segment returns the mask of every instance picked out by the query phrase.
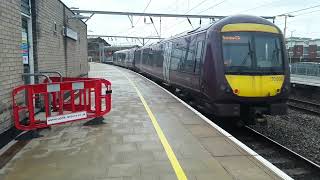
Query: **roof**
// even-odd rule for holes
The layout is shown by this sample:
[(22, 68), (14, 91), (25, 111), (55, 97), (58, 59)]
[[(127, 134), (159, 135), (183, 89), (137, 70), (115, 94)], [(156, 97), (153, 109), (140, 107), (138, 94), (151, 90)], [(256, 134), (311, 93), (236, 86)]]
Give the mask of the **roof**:
[(110, 51), (115, 50), (120, 50), (134, 48), (139, 47), (136, 45), (132, 46), (110, 46), (105, 49), (108, 50), (112, 50)]
[(106, 42), (103, 38), (97, 37), (99, 38), (88, 38), (88, 44), (93, 43), (102, 43), (106, 46), (112, 46), (110, 44)]

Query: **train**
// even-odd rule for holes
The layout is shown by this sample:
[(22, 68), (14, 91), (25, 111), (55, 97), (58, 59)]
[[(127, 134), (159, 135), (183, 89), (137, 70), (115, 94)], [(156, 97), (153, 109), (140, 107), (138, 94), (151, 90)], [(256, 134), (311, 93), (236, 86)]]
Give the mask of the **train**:
[(284, 38), (282, 32), (275, 24), (261, 17), (246, 15), (235, 15), (224, 18), (205, 27), (200, 27), (188, 32), (165, 39), (153, 44), (138, 48), (119, 51), (114, 53), (113, 58), (113, 64), (131, 69), (144, 74), (171, 87), (177, 88), (186, 93), (201, 103), (205, 108), (210, 110), (216, 117), (234, 118), (238, 119), (247, 124), (255, 124), (256, 120), (266, 115), (286, 115), (288, 107), (286, 103), (290, 92), (290, 75), (287, 55)]

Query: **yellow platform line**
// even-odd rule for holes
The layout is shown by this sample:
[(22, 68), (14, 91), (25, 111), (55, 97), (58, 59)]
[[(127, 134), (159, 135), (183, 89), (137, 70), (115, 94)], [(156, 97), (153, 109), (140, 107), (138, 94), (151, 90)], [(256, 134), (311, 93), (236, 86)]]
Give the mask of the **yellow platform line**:
[(184, 171), (183, 170), (172, 149), (159, 124), (156, 118), (148, 105), (140, 91), (133, 81), (125, 74), (123, 72), (116, 68), (122, 75), (126, 77), (126, 78), (134, 88), (137, 93), (147, 112), (149, 116), (160, 140), (166, 152), (168, 159), (169, 159), (172, 166), (178, 179), (179, 180), (187, 180), (187, 178)]

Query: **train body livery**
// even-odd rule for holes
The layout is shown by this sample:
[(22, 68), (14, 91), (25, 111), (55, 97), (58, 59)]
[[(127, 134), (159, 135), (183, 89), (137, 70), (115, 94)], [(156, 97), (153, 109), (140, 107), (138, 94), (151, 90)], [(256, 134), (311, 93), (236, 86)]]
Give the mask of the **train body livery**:
[[(272, 23), (262, 18), (253, 16), (241, 15), (227, 17), (205, 28), (200, 28), (159, 42), (151, 45), (135, 49), (119, 51), (114, 54), (114, 63), (146, 74), (164, 82), (169, 85), (183, 90), (200, 100), (218, 116), (225, 117), (240, 117), (245, 120), (252, 119), (255, 115), (264, 114), (277, 115), (286, 114), (287, 110), (286, 102), (289, 94), (290, 83), (289, 78), (289, 70), (287, 58), (285, 50), (285, 44), (283, 36), (279, 28)], [(126, 57), (120, 57), (126, 54)]]

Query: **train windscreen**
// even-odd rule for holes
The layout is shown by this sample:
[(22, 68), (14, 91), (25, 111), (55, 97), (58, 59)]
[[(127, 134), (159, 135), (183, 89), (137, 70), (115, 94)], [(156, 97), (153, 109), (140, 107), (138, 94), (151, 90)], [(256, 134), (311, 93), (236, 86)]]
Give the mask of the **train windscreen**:
[(269, 33), (251, 32), (229, 32), (223, 34), (222, 38), (223, 48), (223, 56), (225, 69), (226, 73), (283, 73), (283, 63), (282, 46), (280, 42), (280, 37), (274, 34)]

